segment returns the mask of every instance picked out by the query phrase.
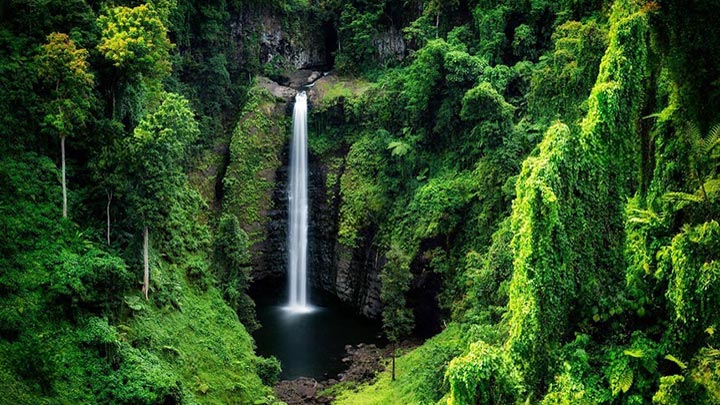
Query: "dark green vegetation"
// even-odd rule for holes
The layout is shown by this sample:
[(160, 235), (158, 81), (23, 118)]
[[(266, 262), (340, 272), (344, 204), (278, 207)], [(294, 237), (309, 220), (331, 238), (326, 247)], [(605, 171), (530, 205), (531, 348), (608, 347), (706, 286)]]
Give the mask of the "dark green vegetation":
[[(584, 1), (424, 2), (425, 12), (404, 29), (417, 46), (403, 64), (368, 70), (360, 63), (372, 57), (356, 32), (353, 49), (341, 48), (338, 63), (350, 60), (375, 83), (363, 94), (322, 99), (313, 113), (316, 135), (326, 140), (315, 152), (342, 158), (340, 241), (351, 246), (369, 234), (386, 259), (382, 272), (385, 326), (390, 340), (402, 339), (426, 313), (409, 307), (414, 280), (441, 277), (438, 302), (444, 320), (457, 324), (399, 361), (397, 382), (383, 374), (376, 384), (342, 394), (339, 404), (436, 403), (462, 404), (485, 403), (717, 403), (720, 378), (715, 332), (720, 316), (715, 304), (720, 288), (717, 187), (720, 152), (719, 102), (720, 56), (709, 15), (713, 13), (711, 2), (629, 1)], [(347, 30), (378, 25), (394, 5), (366, 6)]]
[[(276, 360), (255, 357), (248, 331), (257, 327), (247, 290), (252, 274), (251, 245), (262, 241), (287, 124), (282, 104), (252, 83), (253, 75), (284, 76), (291, 63), (280, 58), (261, 65), (259, 32), (237, 41), (237, 18), (260, 11), (277, 17), (286, 29), (325, 30), (341, 79), (318, 84), (311, 111), (311, 151), (326, 169), (327, 199), (339, 206), (337, 240), (349, 250), (369, 244), (379, 252), (383, 321), (388, 338), (395, 343), (412, 334), (416, 324), (439, 334), (397, 360), (397, 380), (383, 372), (373, 385), (333, 387), (340, 404), (496, 404), (519, 403), (570, 404), (720, 403), (720, 343), (718, 339), (720, 287), (720, 33), (715, 2), (670, 0), (340, 1), (37, 1), (11, 0), (0, 5), (0, 153), (0, 401), (11, 403), (274, 403), (269, 387), (279, 375)], [(405, 37), (404, 60), (379, 50), (377, 39), (392, 29)], [(437, 314), (426, 313), (417, 291), (430, 288)]]
[[(276, 360), (255, 357), (254, 344), (246, 329), (256, 328), (253, 305), (246, 294), (249, 275), (247, 237), (233, 215), (210, 212), (207, 203), (213, 203), (214, 191), (190, 184), (188, 175), (204, 169), (205, 152), (229, 131), (230, 110), (243, 103), (248, 86), (248, 70), (226, 63), (232, 52), (228, 23), (231, 11), (254, 5), (183, 1), (127, 2), (87, 2), (81, 0), (38, 2), (14, 1), (2, 3), (0, 67), (2, 134), (0, 169), (0, 229), (0, 402), (11, 404), (99, 403), (130, 404), (183, 403), (275, 403), (270, 387), (280, 371)], [(63, 170), (67, 170), (67, 219), (63, 214), (65, 173), (60, 171), (62, 141)], [(199, 86), (208, 77), (213, 85)]]

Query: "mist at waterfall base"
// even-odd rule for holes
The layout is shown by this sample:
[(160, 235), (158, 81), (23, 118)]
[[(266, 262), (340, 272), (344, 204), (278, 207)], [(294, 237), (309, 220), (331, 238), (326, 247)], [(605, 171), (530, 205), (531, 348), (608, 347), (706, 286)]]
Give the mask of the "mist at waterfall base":
[(380, 340), (381, 332), (379, 325), (357, 315), (334, 298), (316, 291), (308, 292), (308, 228), (309, 224), (308, 205), (307, 98), (303, 91), (297, 94), (293, 114), (293, 136), (291, 149), (288, 196), (288, 244), (287, 289), (279, 289), (276, 282), (274, 286), (254, 287), (264, 290), (253, 295), (257, 305), (257, 315), (262, 327), (254, 333), (258, 354), (265, 356), (273, 355), (279, 359), (282, 365), (281, 379), (292, 379), (303, 376), (321, 380), (334, 377), (347, 366), (341, 361), (346, 354), (345, 345), (363, 343), (376, 343)]

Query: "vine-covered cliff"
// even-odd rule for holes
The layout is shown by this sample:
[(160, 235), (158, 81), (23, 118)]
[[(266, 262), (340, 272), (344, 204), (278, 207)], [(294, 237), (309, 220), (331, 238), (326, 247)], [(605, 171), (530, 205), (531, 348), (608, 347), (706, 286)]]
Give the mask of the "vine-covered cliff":
[[(341, 383), (325, 392), (339, 404), (672, 403), (719, 403), (718, 300), (720, 121), (720, 39), (715, 2), (663, 0), (502, 1), (282, 0), (10, 1), (0, 4), (0, 230), (0, 403), (279, 403), (272, 391), (280, 369), (277, 359), (256, 356), (249, 332), (258, 328), (250, 286), (277, 293), (285, 278), (287, 179), (290, 116), (294, 92), (303, 87), (309, 94), (310, 206), (310, 282), (363, 315), (380, 320), (392, 354), (386, 370), (364, 385)], [(424, 343), (395, 359), (397, 345), (407, 339)]]

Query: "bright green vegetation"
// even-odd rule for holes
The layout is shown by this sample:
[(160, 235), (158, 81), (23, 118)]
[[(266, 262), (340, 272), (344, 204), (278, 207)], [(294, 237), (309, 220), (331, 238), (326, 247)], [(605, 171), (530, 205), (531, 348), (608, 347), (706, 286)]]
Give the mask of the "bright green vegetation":
[(338, 395), (337, 403), (342, 405), (410, 403), (435, 403), (444, 396), (447, 389), (447, 383), (444, 378), (448, 365), (452, 359), (462, 354), (463, 348), (481, 337), (486, 339), (494, 337), (494, 332), (482, 326), (466, 324), (462, 325), (453, 323), (440, 333), (427, 341), (421, 346), (399, 357), (397, 361), (397, 368), (403, 371), (397, 375), (396, 381), (391, 381), (391, 376), (389, 371), (381, 373), (377, 380), (371, 384), (349, 387), (342, 384), (332, 389), (330, 393)]
[[(279, 362), (255, 356), (249, 332), (258, 327), (248, 290), (255, 260), (253, 246), (263, 241), (289, 125), (285, 104), (254, 85), (254, 76), (284, 77), (292, 63), (282, 55), (261, 65), (261, 33), (238, 33), (246, 18), (275, 17), (286, 32), (323, 32), (337, 72), (315, 83), (310, 114), (310, 150), (326, 175), (327, 205), (339, 207), (337, 240), (344, 255), (364, 255), (368, 245), (377, 252), (385, 333), (393, 346), (413, 334), (414, 326), (434, 323), (436, 335), (399, 358), (369, 384), (341, 384), (330, 389), (338, 404), (720, 404), (720, 170), (720, 33), (715, 2), (610, 0), (293, 1), (28, 1), (12, 0), (0, 6), (0, 253), (0, 401), (16, 404), (97, 403), (139, 404), (208, 403), (272, 404)], [(403, 60), (378, 46), (394, 35), (403, 35), (406, 48)], [(289, 47), (310, 46), (308, 36), (288, 39)], [(422, 310), (436, 306), (438, 320)]]
[[(339, 33), (355, 35), (339, 64), (350, 63), (374, 83), (360, 95), (329, 89), (313, 112), (317, 150), (338, 176), (341, 197), (338, 241), (352, 248), (369, 233), (386, 258), (382, 273), (385, 329), (390, 340), (401, 340), (424, 314), (410, 307), (413, 280), (433, 274), (443, 278), (437, 302), (451, 326), (416, 350), (398, 358), (396, 382), (386, 370), (374, 384), (340, 389), (338, 404), (603, 403), (718, 403), (717, 327), (720, 313), (713, 305), (718, 293), (717, 173), (720, 151), (717, 105), (718, 85), (720, 52), (700, 50), (718, 42), (702, 33), (712, 6), (701, 1), (692, 12), (677, 2), (509, 2), (493, 5), (486, 2), (426, 2), (423, 14), (405, 28), (406, 37), (416, 36), (419, 45), (405, 63), (379, 70), (362, 65), (374, 52), (360, 32), (380, 21), (391, 5), (353, 9), (363, 15)], [(456, 328), (494, 331), (451, 340)]]
[[(151, 301), (145, 301), (137, 286), (138, 280), (120, 252), (88, 236), (91, 232), (66, 221), (58, 221), (60, 187), (57, 183), (57, 170), (50, 160), (34, 154), (24, 154), (12, 160), (4, 159), (0, 165), (3, 176), (2, 217), (3, 274), (2, 279), (4, 298), (0, 307), (2, 323), (0, 343), (3, 401), (20, 404), (59, 403), (157, 403), (179, 400), (189, 403), (250, 403), (264, 398), (269, 403), (271, 393), (255, 373), (265, 366), (265, 360), (253, 356), (253, 343), (232, 309), (225, 304), (216, 288), (204, 285), (208, 263), (200, 247), (185, 246), (189, 251), (176, 258), (153, 258)], [(187, 232), (205, 232), (192, 237), (200, 243), (207, 243), (207, 229), (198, 228)]]
[[(253, 305), (247, 294), (249, 241), (235, 217), (207, 209), (215, 198), (215, 185), (206, 185), (197, 173), (222, 164), (207, 150), (227, 140), (229, 115), (223, 110), (246, 99), (248, 72), (226, 64), (235, 51), (227, 34), (230, 5), (202, 6), (206, 14), (198, 15), (193, 1), (161, 1), (145, 3), (81, 2), (12, 2), (3, 5), (0, 54), (2, 134), (0, 170), (0, 206), (2, 234), (0, 244), (0, 402), (11, 404), (157, 404), (161, 403), (270, 404), (277, 402), (270, 388), (280, 371), (276, 360), (257, 357), (248, 329), (257, 328)], [(206, 76), (224, 76), (227, 80), (200, 87), (205, 81), (185, 76), (200, 69)], [(202, 33), (184, 31), (200, 20), (205, 25)], [(200, 55), (187, 49), (202, 47)], [(182, 40), (178, 47), (171, 40)]]
[(263, 234), (266, 218), (261, 212), (270, 208), (272, 203), (271, 196), (274, 186), (275, 172), (281, 164), (279, 156), (288, 137), (288, 123), (283, 111), (276, 111), (277, 106), (272, 96), (262, 89), (253, 88), (242, 112), (239, 122), (232, 135), (230, 147), (230, 159), (226, 174), (223, 180), (223, 188), (225, 192), (225, 210), (239, 217), (240, 223), (249, 225), (250, 238), (254, 243), (264, 238)]

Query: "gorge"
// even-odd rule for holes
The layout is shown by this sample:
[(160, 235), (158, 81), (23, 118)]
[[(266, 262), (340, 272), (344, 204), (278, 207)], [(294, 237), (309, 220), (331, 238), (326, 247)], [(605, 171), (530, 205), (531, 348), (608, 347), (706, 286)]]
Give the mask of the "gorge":
[(0, 391), (0, 404), (219, 404), (290, 405), (652, 404), (720, 404), (720, 152), (720, 34), (716, 0), (450, 0), (44, 0), (0, 2)]

